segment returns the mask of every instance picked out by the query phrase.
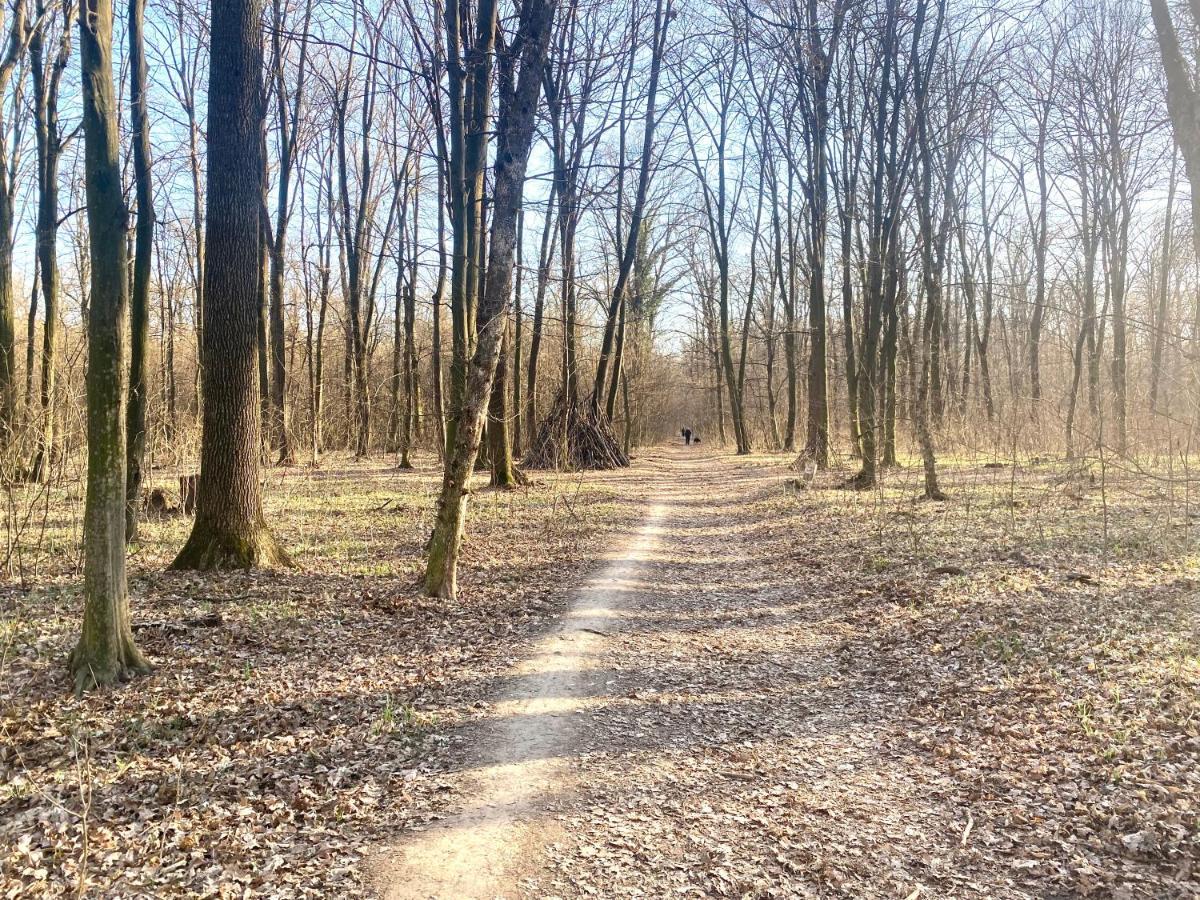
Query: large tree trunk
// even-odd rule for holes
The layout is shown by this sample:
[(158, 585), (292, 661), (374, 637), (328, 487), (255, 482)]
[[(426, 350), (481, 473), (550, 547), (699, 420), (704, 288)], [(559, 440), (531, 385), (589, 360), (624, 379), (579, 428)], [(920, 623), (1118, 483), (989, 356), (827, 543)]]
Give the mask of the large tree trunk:
[[(1194, 249), (1200, 258), (1200, 94), (1193, 83), (1188, 64), (1183, 55), (1168, 5), (1167, 0), (1150, 0), (1150, 7), (1162, 58), (1167, 88), (1167, 103), (1176, 142), (1182, 152), (1186, 173), (1192, 188), (1191, 195)], [(1196, 3), (1191, 3), (1191, 9), (1196, 10)], [(1200, 21), (1195, 21), (1192, 26), (1200, 26)]]
[(209, 137), (204, 329), (202, 346), (204, 403), (197, 513), (190, 537), (172, 565), (177, 569), (209, 569), (228, 566), (274, 566), (290, 562), (264, 522), (259, 471), (260, 449), (260, 402), (256, 374), (258, 347), (257, 324), (259, 298), (262, 182), (261, 131), (263, 116), (260, 82), (262, 66), (261, 0), (214, 0), (211, 12), (211, 54), (208, 109)]
[(125, 422), (122, 414), (125, 397), (124, 348), (128, 298), (125, 233), (126, 215), (122, 191), (116, 97), (112, 71), (112, 0), (86, 0), (80, 21), (87, 208), (90, 238), (90, 308), (88, 318), (88, 361), (86, 377), (88, 452), (87, 488), (84, 517), (84, 583), (85, 605), (81, 636), (68, 661), (77, 694), (96, 685), (111, 684), (150, 667), (135, 644), (131, 626), (125, 567)]

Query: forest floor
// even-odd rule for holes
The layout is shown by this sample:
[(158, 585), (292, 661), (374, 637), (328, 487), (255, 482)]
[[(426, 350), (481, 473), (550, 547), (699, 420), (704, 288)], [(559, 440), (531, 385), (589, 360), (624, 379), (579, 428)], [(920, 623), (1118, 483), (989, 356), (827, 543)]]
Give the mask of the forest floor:
[[(945, 460), (946, 504), (919, 501), (916, 470), (895, 470), (877, 492), (841, 491), (834, 471), (799, 489), (784, 459), (677, 447), (649, 450), (624, 472), (539, 477), (530, 490), (475, 495), (459, 603), (424, 600), (415, 587), (437, 476), (432, 460), (417, 474), (358, 463), (276, 473), (268, 490), (269, 516), (302, 565), (296, 572), (199, 578), (160, 571), (187, 528), (182, 519), (152, 523), (133, 561), (134, 618), (156, 673), (122, 688), (71, 700), (63, 668), (80, 609), (74, 562), (28, 551), (39, 570), (0, 596), (0, 896), (499, 897), (1200, 897), (1200, 567), (1196, 483), (1175, 470), (1136, 471), (1107, 462)], [(46, 541), (71, 546), (70, 518), (47, 523)]]

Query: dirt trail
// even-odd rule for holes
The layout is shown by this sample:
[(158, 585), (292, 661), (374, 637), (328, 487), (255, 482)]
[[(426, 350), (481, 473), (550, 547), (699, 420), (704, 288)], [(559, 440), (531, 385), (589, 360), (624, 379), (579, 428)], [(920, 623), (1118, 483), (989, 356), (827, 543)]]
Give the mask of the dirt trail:
[(455, 814), (413, 834), (385, 854), (378, 867), (377, 883), (388, 900), (423, 898), (486, 898), (518, 895), (517, 882), (528, 871), (539, 850), (554, 838), (556, 829), (542, 820), (548, 801), (568, 791), (575, 772), (569, 764), (580, 748), (577, 712), (595, 704), (603, 687), (592, 674), (602, 669), (607, 640), (618, 630), (631, 586), (638, 584), (648, 560), (660, 550), (673, 510), (668, 500), (676, 483), (676, 466), (652, 464), (654, 475), (648, 480), (649, 498), (640, 527), (612, 552), (606, 564), (574, 593), (567, 612), (553, 632), (539, 641), (530, 655), (513, 669), (509, 685), (491, 703), (492, 718), (470, 739), (476, 750), (457, 792), (474, 800)]
[(488, 715), (460, 735), (464, 758), (449, 766), (445, 787), (460, 803), (433, 824), (400, 836), (375, 868), (375, 885), (388, 900), (409, 898), (660, 897), (672, 896), (807, 897), (1029, 896), (993, 883), (986, 890), (956, 867), (981, 836), (960, 790), (949, 791), (928, 757), (912, 751), (911, 684), (897, 682), (860, 642), (874, 627), (863, 619), (853, 570), (821, 550), (839, 542), (837, 519), (815, 519), (780, 529), (780, 510), (796, 513), (779, 467), (678, 447), (637, 461), (622, 491), (644, 502), (644, 519), (574, 597), (559, 627), (490, 687)]

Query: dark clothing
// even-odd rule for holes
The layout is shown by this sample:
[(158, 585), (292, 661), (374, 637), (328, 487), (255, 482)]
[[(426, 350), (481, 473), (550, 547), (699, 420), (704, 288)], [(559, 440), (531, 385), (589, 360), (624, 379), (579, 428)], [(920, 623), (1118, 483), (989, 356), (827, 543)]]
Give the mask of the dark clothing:
[(690, 445), (692, 438), (692, 433), (691, 429), (685, 428), (681, 432), (685, 442), (685, 445)]

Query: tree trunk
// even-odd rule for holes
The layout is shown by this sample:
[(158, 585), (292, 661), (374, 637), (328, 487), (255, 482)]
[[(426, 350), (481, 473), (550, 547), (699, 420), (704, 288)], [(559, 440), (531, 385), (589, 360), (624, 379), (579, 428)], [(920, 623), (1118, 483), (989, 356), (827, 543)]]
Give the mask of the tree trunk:
[(434, 404), (434, 415), (437, 429), (436, 436), (440, 455), (444, 455), (447, 444), (447, 432), (443, 377), (441, 324), (448, 270), (448, 263), (445, 240), (446, 205), (445, 200), (446, 181), (443, 167), (440, 163), (437, 167), (438, 175), (438, 233), (437, 237), (439, 258), (437, 282), (432, 297), (431, 375)]
[(125, 234), (126, 214), (122, 193), (115, 87), (112, 74), (112, 0), (87, 0), (80, 21), (87, 208), (90, 238), (90, 306), (87, 326), (89, 351), (86, 378), (88, 451), (87, 488), (84, 517), (84, 614), (80, 638), (68, 661), (77, 694), (96, 685), (110, 684), (150, 668), (135, 644), (131, 626), (125, 567), (125, 425), (122, 413), (125, 399), (124, 347), (128, 299)]
[(403, 347), (402, 370), (405, 400), (403, 410), (400, 467), (411, 467), (411, 457), (414, 434), (420, 423), (420, 384), (415, 338), (418, 240), (417, 229), (419, 221), (419, 177), (414, 180), (411, 216), (412, 241), (407, 254), (408, 267), (407, 278), (403, 294)]
[(554, 228), (554, 217), (552, 213), (555, 204), (554, 187), (552, 182), (551, 192), (546, 211), (540, 250), (527, 371), (525, 398), (526, 407), (525, 416), (527, 431), (527, 444), (532, 447), (535, 441), (537, 425), (536, 394), (540, 348), (543, 336), (544, 303), (557, 239), (557, 232)]
[[(17, 411), (17, 384), (14, 299), (12, 277), (13, 255), (13, 230), (15, 215), (15, 191), (10, 164), (7, 132), (0, 117), (0, 448), (5, 458), (1, 461), (6, 468), (13, 461), (8, 457), (14, 443)], [(14, 4), (7, 50), (0, 64), (0, 97), (5, 94), (13, 72), (23, 52), (26, 24), (24, 2)]]
[(784, 450), (789, 453), (795, 452), (796, 442), (798, 378), (797, 365), (796, 318), (796, 289), (797, 273), (795, 240), (791, 214), (793, 195), (793, 177), (789, 173), (788, 186), (787, 223), (785, 232), (787, 251), (780, 260), (786, 260), (786, 277), (781, 268), (781, 281), (784, 304), (784, 351), (787, 391), (786, 420), (784, 440)]
[(522, 399), (523, 367), (524, 316), (522, 291), (523, 273), (524, 205), (518, 215), (516, 246), (516, 256), (514, 282), (514, 341), (511, 377), (512, 387), (511, 406), (513, 418), (512, 433), (514, 458), (521, 459), (524, 440), (524, 409)]
[(270, 263), (270, 286), (268, 308), (269, 337), (268, 346), (269, 368), (269, 386), (268, 390), (270, 433), (277, 450), (276, 464), (282, 466), (295, 465), (295, 453), (291, 437), (289, 415), (286, 400), (287, 372), (285, 346), (285, 325), (283, 304), (284, 282), (284, 249), (281, 245), (285, 228), (281, 229), (268, 251)]
[[(476, 347), (470, 363), (462, 406), (458, 410), (452, 452), (448, 455), (434, 532), (431, 537), (425, 584), (427, 594), (454, 600), (457, 592), (457, 564), (467, 503), (467, 483), (474, 466), (512, 291), (512, 278), (516, 225), (534, 127), (534, 120), (555, 0), (524, 0), (516, 44), (522, 48), (520, 71), (515, 91), (511, 87), (511, 61), (505, 67), (508, 77), (501, 79), (501, 109), (496, 123), (497, 149), (494, 171), (492, 229), (485, 287), (480, 304), (480, 327)], [(485, 71), (476, 83), (481, 90), (489, 90)]]
[(1177, 157), (1173, 152), (1166, 205), (1158, 287), (1157, 307), (1154, 319), (1151, 358), (1150, 406), (1152, 411), (1159, 412), (1159, 391), (1163, 373), (1164, 346), (1167, 332), (1168, 303), (1170, 294), (1170, 277), (1172, 266), (1174, 211), (1177, 177)]
[[(657, 0), (655, 14), (647, 104), (643, 132), (643, 142), (638, 181), (628, 231), (618, 264), (617, 277), (606, 313), (604, 331), (592, 394), (593, 409), (599, 410), (607, 383), (609, 364), (615, 341), (618, 322), (629, 279), (635, 261), (652, 166), (653, 144), (656, 121), (656, 105), (659, 79), (666, 38), (666, 27), (673, 17), (670, 1)], [(607, 417), (611, 420), (615, 397), (615, 388), (605, 406)], [(619, 377), (619, 367), (613, 366), (613, 384)], [(617, 215), (621, 216), (623, 211), (618, 208)]]
[(825, 262), (827, 238), (829, 161), (828, 157), (829, 83), (832, 72), (831, 59), (842, 28), (845, 6), (837, 3), (833, 11), (833, 22), (827, 48), (822, 36), (816, 0), (807, 0), (804, 40), (797, 42), (797, 60), (803, 60), (802, 82), (807, 96), (803, 104), (808, 140), (807, 190), (809, 203), (808, 264), (809, 295), (808, 300), (808, 321), (810, 336), (810, 351), (807, 376), (807, 405), (806, 454), (823, 470), (829, 464), (829, 422)]
[(36, 265), (42, 290), (45, 315), (42, 339), (40, 399), (41, 429), (30, 475), (31, 479), (39, 482), (48, 478), (55, 453), (55, 398), (56, 390), (59, 275), (57, 261), (58, 203), (59, 160), (63, 151), (58, 119), (58, 97), (62, 74), (69, 61), (73, 6), (64, 7), (59, 49), (47, 72), (45, 57), (45, 39), (50, 23), (50, 17), (42, 2), (37, 2), (36, 11), (39, 20), (30, 43), (30, 63), (33, 77), (38, 181), (38, 202), (36, 226)]
[(1183, 56), (1167, 0), (1150, 0), (1151, 13), (1158, 39), (1166, 80), (1168, 109), (1176, 142), (1183, 156), (1185, 171), (1192, 189), (1191, 196), (1194, 251), (1200, 258), (1200, 91), (1196, 90), (1188, 63)]
[(33, 399), (33, 386), (36, 367), (36, 323), (40, 285), (40, 261), (35, 253), (34, 267), (26, 334), (27, 341), (26, 348), (26, 363), (24, 397), (24, 405), (26, 409), (32, 409)]
[(128, 21), (130, 56), (130, 108), (136, 202), (136, 221), (131, 310), (131, 330), (130, 379), (127, 415), (127, 472), (126, 541), (133, 541), (137, 535), (147, 437), (148, 378), (147, 373), (147, 346), (149, 339), (149, 291), (155, 215), (153, 207), (150, 134), (146, 100), (147, 76), (143, 31), (145, 0), (129, 0)]
[(284, 12), (281, 0), (274, 0), (273, 11), (272, 45), (273, 49), (272, 72), (279, 130), (279, 167), (275, 220), (268, 248), (270, 259), (269, 336), (270, 376), (269, 403), (270, 433), (277, 450), (276, 465), (294, 465), (295, 457), (287, 398), (287, 369), (285, 349), (284, 274), (287, 233), (291, 209), (291, 182), (299, 137), (307, 69), (307, 57), (313, 0), (307, 0), (301, 30), (301, 39), (294, 93), (289, 104), (285, 78), (282, 36), (284, 29)]
[(510, 425), (509, 390), (510, 350), (509, 329), (506, 320), (492, 384), (487, 426), (488, 454), (491, 472), (491, 486), (506, 489), (517, 488), (519, 481), (513, 466), (513, 454)]
[(276, 566), (290, 562), (265, 524), (259, 475), (260, 445), (260, 398), (255, 372), (258, 352), (257, 321), (260, 303), (262, 166), (261, 133), (263, 114), (260, 78), (262, 67), (261, 0), (214, 0), (211, 11), (211, 56), (208, 98), (209, 139), (204, 328), (202, 345), (204, 409), (196, 517), (190, 537), (171, 567), (178, 569), (210, 569), (228, 566)]
[(883, 382), (881, 386), (883, 395), (882, 452), (881, 464), (885, 467), (894, 467), (898, 465), (896, 446), (897, 397), (896, 384), (898, 357), (898, 322), (900, 272), (897, 262), (898, 253), (893, 251), (889, 257), (884, 302), (885, 325), (881, 352), (882, 356)]
[[(261, 454), (264, 462), (270, 459), (268, 453), (271, 435), (270, 366), (269, 356), (270, 352), (269, 331), (269, 236), (264, 219), (261, 223), (261, 232), (259, 240), (258, 293), (257, 305), (258, 309), (258, 327), (257, 348), (260, 424)], [(263, 146), (263, 157), (265, 160), (265, 146)]]

